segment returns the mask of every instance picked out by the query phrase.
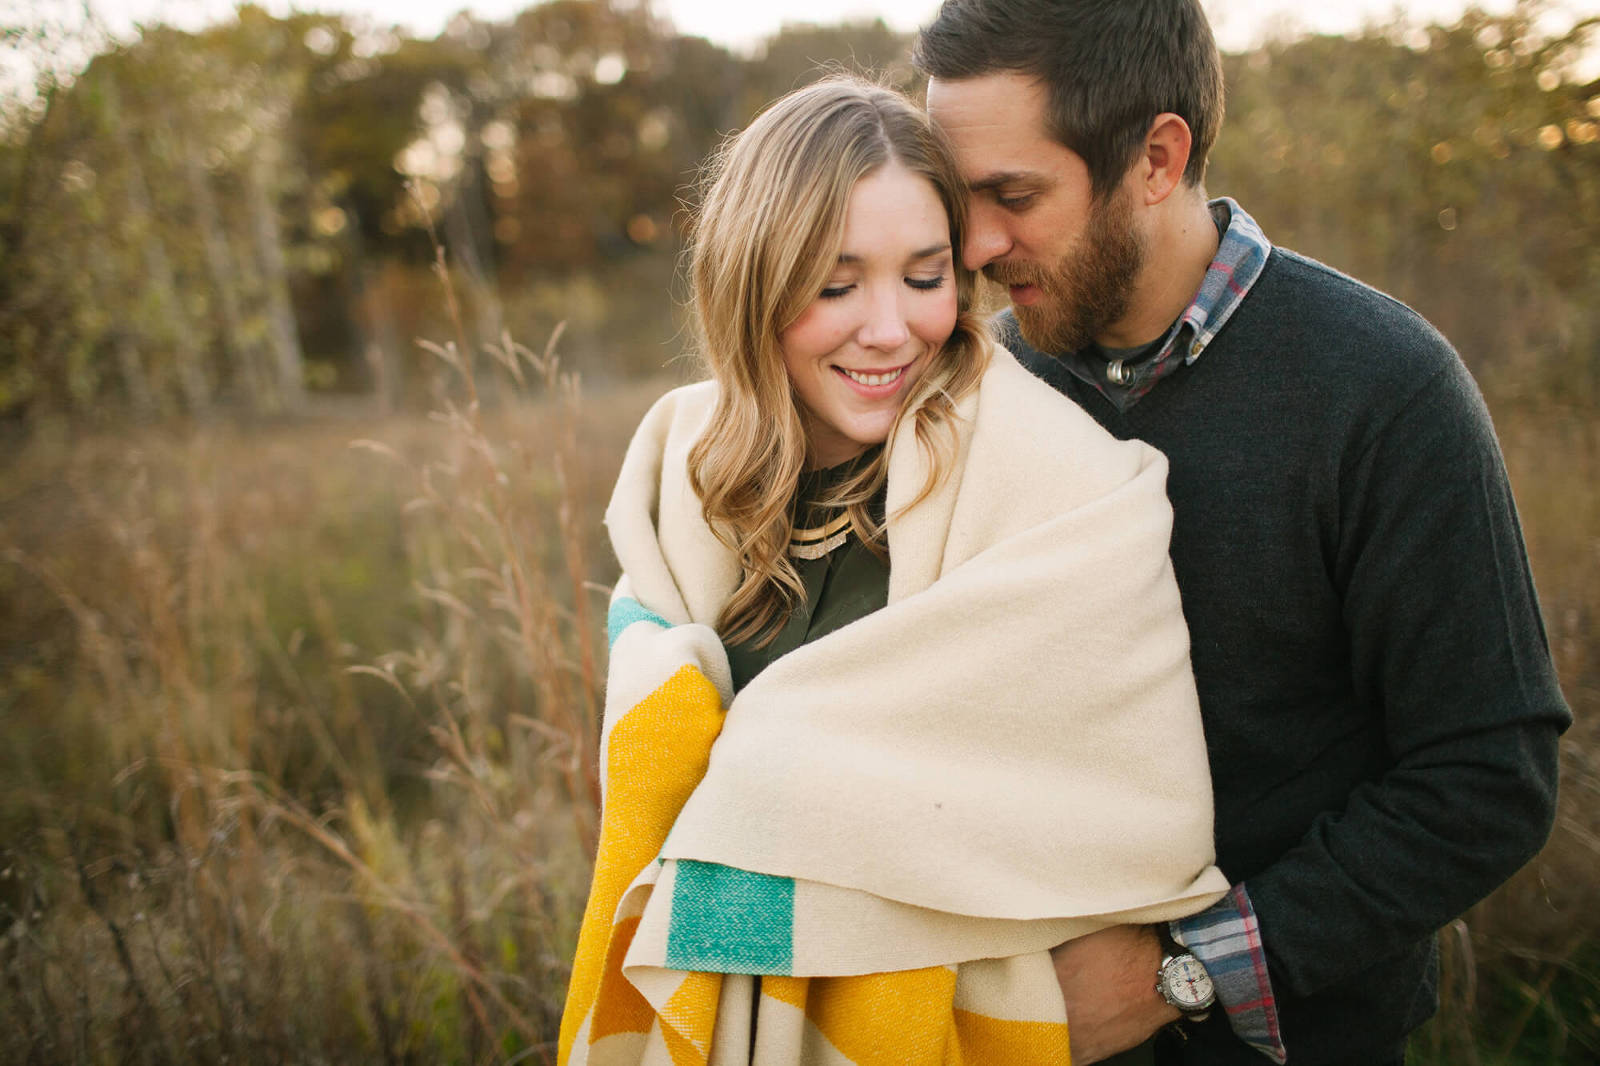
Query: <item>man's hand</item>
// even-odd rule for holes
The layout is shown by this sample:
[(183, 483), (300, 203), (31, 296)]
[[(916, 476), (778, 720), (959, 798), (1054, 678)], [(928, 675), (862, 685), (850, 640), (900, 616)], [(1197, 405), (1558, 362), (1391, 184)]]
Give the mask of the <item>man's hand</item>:
[(1161, 942), (1152, 928), (1145, 926), (1117, 925), (1070, 941), (1051, 950), (1067, 1013), (1073, 1063), (1092, 1064), (1141, 1043), (1162, 1027), (1182, 1017), (1179, 1011), (1161, 998), (1155, 987), (1162, 956)]

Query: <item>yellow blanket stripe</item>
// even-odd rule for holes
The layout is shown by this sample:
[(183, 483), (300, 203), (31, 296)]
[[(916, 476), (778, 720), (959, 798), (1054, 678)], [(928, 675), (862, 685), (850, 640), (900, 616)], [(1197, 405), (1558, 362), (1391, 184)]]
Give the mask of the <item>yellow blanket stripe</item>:
[(717, 689), (693, 665), (686, 665), (621, 719), (611, 731), (606, 755), (607, 791), (593, 884), (583, 920), (558, 1044), (558, 1064), (567, 1064), (582, 1021), (595, 1011), (591, 1040), (615, 1031), (636, 1031), (635, 1023), (653, 1018), (653, 1011), (621, 974), (621, 965), (636, 922), (612, 928), (616, 911), (629, 884), (648, 863), (654, 861), (679, 811), (704, 774), (711, 746), (721, 728), (724, 712)]
[(708, 1062), (724, 975), (708, 973), (690, 973), (664, 1007), (660, 1017), (663, 1035), (667, 1038), (675, 1066), (704, 1066)]
[(762, 997), (797, 1007), (838, 1052), (856, 1066), (1005, 1066), (1009, 1064), (1069, 1064), (1068, 1026), (1053, 1022), (1005, 1020), (955, 1008), (952, 1003), (959, 972), (946, 966), (852, 977), (806, 978), (765, 977), (760, 980)]

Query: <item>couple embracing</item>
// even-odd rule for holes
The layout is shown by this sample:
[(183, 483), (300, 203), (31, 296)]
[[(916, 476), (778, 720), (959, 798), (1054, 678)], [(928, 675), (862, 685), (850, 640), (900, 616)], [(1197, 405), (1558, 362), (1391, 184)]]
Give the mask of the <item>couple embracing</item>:
[[(1205, 163), (1224, 111), (1220, 57), (1198, 0), (947, 0), (915, 49), (929, 80), (926, 109), (862, 81), (829, 79), (776, 101), (714, 158), (692, 233), (691, 284), (706, 382), (672, 391), (649, 411), (630, 445), (605, 519), (623, 571), (610, 606), (601, 840), (560, 1035), (561, 1064), (751, 1064), (1400, 1063), (1407, 1035), (1435, 1009), (1433, 932), (1497, 886), (1540, 848), (1554, 812), (1557, 737), (1571, 717), (1557, 688), (1503, 465), (1480, 395), (1449, 344), (1404, 305), (1270, 241), (1239, 204), (1205, 194)], [(1011, 308), (986, 322), (975, 309), (978, 271), (1008, 288)]]

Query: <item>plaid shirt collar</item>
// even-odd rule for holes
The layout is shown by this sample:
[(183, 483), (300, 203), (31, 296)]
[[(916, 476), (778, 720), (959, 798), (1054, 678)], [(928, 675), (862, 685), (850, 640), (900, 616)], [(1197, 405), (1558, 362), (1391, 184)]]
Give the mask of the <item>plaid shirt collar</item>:
[(1221, 233), (1218, 250), (1192, 302), (1171, 328), (1154, 356), (1131, 367), (1081, 352), (1071, 353), (1064, 358), (1068, 368), (1124, 410), (1149, 393), (1157, 383), (1181, 366), (1194, 363), (1233, 314), (1262, 273), (1272, 246), (1256, 222), (1233, 199), (1225, 197), (1210, 201), (1208, 205)]

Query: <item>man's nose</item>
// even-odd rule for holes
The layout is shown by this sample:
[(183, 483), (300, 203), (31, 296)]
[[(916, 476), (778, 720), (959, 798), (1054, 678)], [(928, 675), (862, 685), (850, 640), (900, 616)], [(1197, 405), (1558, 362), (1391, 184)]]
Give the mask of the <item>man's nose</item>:
[(903, 346), (909, 338), (909, 331), (898, 293), (885, 290), (873, 294), (867, 309), (867, 314), (858, 333), (858, 341), (864, 347), (893, 352)]
[(992, 209), (973, 203), (969, 210), (967, 231), (963, 241), (962, 254), (964, 264), (969, 270), (977, 271), (1010, 251), (1011, 242), (1005, 228)]

